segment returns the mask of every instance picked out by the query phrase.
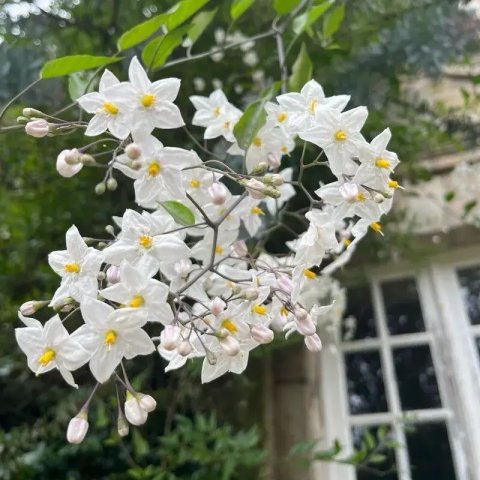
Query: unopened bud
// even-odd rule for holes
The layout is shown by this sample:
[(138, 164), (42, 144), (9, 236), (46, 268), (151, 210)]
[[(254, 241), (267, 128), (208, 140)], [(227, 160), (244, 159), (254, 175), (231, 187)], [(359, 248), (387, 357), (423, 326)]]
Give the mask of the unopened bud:
[(109, 178), (106, 183), (106, 188), (110, 191), (114, 191), (117, 189), (118, 185), (118, 183), (115, 178), (111, 177), (113, 178)]
[(136, 144), (134, 143), (130, 143), (132, 144), (127, 145), (125, 149), (125, 152), (128, 157), (132, 160), (136, 160), (137, 159), (141, 156), (142, 152), (140, 147)]
[(17, 123), (22, 124), (27, 124), (30, 120), (29, 118), (22, 116), (18, 116), (16, 119)]
[(118, 434), (122, 437), (124, 437), (128, 435), (129, 431), (129, 426), (123, 413), (123, 412), (120, 411), (117, 420), (117, 426)]
[(23, 116), (28, 118), (33, 117), (38, 117), (42, 118), (46, 115), (44, 113), (36, 109), (31, 108), (27, 107), (22, 110), (22, 114)]
[(129, 392), (127, 392), (127, 399), (124, 405), (125, 416), (130, 424), (138, 426), (144, 424), (148, 417), (148, 412), (141, 407), (138, 400)]
[(242, 183), (252, 198), (261, 200), (265, 198), (264, 190), (266, 188), (264, 183), (254, 178), (252, 178), (247, 181)]
[(66, 436), (69, 443), (76, 444), (80, 444), (84, 439), (87, 433), (89, 426), (87, 419), (87, 413), (85, 410), (81, 410), (77, 416), (73, 417), (70, 421), (68, 425)]
[[(302, 313), (299, 317), (296, 309), (295, 313), (295, 317), (297, 329), (300, 334), (307, 336), (314, 335), (316, 332), (316, 327), (310, 315), (308, 313), (304, 317)], [(301, 309), (304, 311), (306, 310)]]
[(75, 165), (79, 163), (80, 161), (80, 153), (77, 149), (73, 149), (71, 150), (67, 150), (64, 157), (65, 162), (69, 165)]
[(271, 174), (271, 184), (278, 187), (279, 186), (285, 183), (284, 179), (281, 175), (277, 174), (273, 174), (272, 176)]
[(377, 203), (379, 204), (384, 202), (385, 199), (383, 195), (379, 193), (375, 193), (373, 196), (373, 200)]
[(181, 329), (176, 325), (167, 325), (161, 333), (160, 336), (160, 344), (165, 350), (170, 351), (174, 350), (178, 345), (180, 341), (181, 337)]
[(270, 152), (269, 154), (268, 152), (267, 159), (268, 165), (272, 167), (273, 168), (277, 168), (280, 166), (281, 162), (281, 157)]
[(241, 293), (242, 289), (241, 285), (235, 284), (231, 286), (232, 293), (235, 295), (237, 295)]
[(101, 250), (107, 247), (107, 244), (104, 242), (98, 242), (97, 245), (97, 249), (100, 249)]
[(258, 297), (258, 290), (252, 287), (251, 287), (244, 289), (243, 295), (246, 300), (252, 301), (257, 299)]
[(281, 192), (280, 191), (277, 187), (273, 186), (269, 186), (265, 188), (264, 188), (263, 192), (265, 196), (267, 196), (273, 198), (278, 198), (281, 196)]
[(314, 334), (309, 336), (305, 336), (304, 341), (305, 344), (309, 351), (314, 352), (319, 352), (322, 348), (322, 343), (320, 338), (316, 333)]
[[(387, 199), (389, 199), (393, 198), (393, 194), (389, 192), (382, 192), (383, 197)], [(401, 187), (396, 187), (399, 188), (403, 188)]]
[(41, 308), (49, 303), (48, 301), (27, 301), (21, 305), (19, 311), (20, 309), (21, 314), (25, 316), (29, 316), (32, 315)]
[(233, 356), (237, 355), (240, 351), (240, 345), (237, 339), (230, 335), (227, 335), (227, 336), (221, 339), (219, 343), (227, 355), (232, 356)]
[(94, 190), (97, 195), (100, 195), (104, 194), (106, 190), (106, 186), (104, 182), (101, 182), (96, 185)]
[(188, 340), (183, 340), (179, 345), (177, 349), (178, 352), (181, 356), (186, 357), (192, 352), (193, 348), (191, 344)]
[(273, 341), (274, 337), (274, 332), (265, 326), (263, 325), (254, 325), (251, 329), (251, 335), (253, 339), (259, 343), (263, 344), (267, 344)]
[(218, 182), (214, 182), (208, 189), (208, 192), (211, 198), (213, 203), (216, 205), (221, 205), (225, 202), (227, 195), (227, 189), (222, 183)]
[(289, 277), (285, 275), (281, 275), (277, 280), (277, 287), (281, 290), (289, 295), (293, 292), (294, 285), (292, 281)]
[[(56, 168), (59, 174), (64, 177), (68, 178), (73, 176), (77, 173), (83, 168), (83, 164), (77, 161), (75, 164), (69, 163), (73, 160), (71, 159), (79, 156), (79, 153), (77, 149), (70, 150), (64, 150), (58, 155), (56, 163)], [(67, 157), (69, 160), (67, 163)]]
[(81, 154), (79, 158), (79, 162), (87, 166), (95, 165), (96, 164), (96, 160), (95, 159), (92, 155), (88, 154)]
[(27, 135), (37, 138), (42, 138), (49, 134), (49, 125), (47, 121), (43, 119), (38, 119), (34, 120), (28, 122), (25, 126), (25, 131)]
[(106, 275), (107, 277), (108, 283), (112, 285), (117, 283), (120, 282), (120, 269), (118, 266), (112, 265), (107, 269)]
[(104, 272), (101, 271), (97, 273), (97, 280), (101, 281), (105, 280), (106, 276)]
[(222, 313), (225, 309), (226, 307), (226, 303), (219, 297), (215, 297), (210, 304), (210, 310), (213, 315), (217, 316)]
[(139, 393), (141, 394), (138, 394), (138, 398), (140, 407), (149, 413), (155, 410), (157, 403), (153, 397), (149, 395), (143, 394)]
[(114, 227), (112, 225), (108, 225), (105, 227), (105, 231), (109, 234), (113, 236), (114, 236), (115, 230), (114, 232)]
[(251, 174), (254, 175), (260, 175), (266, 172), (268, 168), (268, 163), (264, 162), (260, 162), (252, 171)]
[(131, 168), (134, 170), (138, 170), (142, 167), (143, 163), (141, 160), (133, 160), (131, 164)]

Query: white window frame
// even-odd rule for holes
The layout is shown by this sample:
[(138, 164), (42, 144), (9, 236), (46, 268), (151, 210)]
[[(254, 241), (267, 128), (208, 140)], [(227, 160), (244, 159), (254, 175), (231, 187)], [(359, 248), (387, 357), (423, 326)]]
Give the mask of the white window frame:
[[(358, 426), (392, 425), (396, 438), (401, 444), (406, 445), (404, 426), (405, 415), (413, 417), (415, 423), (442, 422), (446, 424), (452, 457), (457, 480), (480, 480), (480, 359), (474, 337), (480, 337), (480, 326), (471, 326), (461, 295), (456, 269), (480, 264), (480, 248), (472, 247), (433, 256), (420, 267), (404, 264), (378, 268), (365, 270), (370, 285), (377, 333), (377, 338), (344, 342), (335, 349), (326, 347), (321, 354), (321, 380), (322, 414), (324, 421), (323, 446), (327, 448), (335, 439), (339, 439), (347, 453), (352, 450), (351, 427)], [(401, 410), (398, 386), (394, 380), (395, 372), (392, 351), (392, 347), (429, 345), (441, 400), (442, 408), (418, 410), (407, 412)], [(345, 352), (373, 351), (380, 353), (385, 390), (389, 412), (384, 413), (349, 415), (344, 356)], [(390, 336), (387, 328), (380, 284), (387, 280), (415, 277), (426, 331), (419, 333)], [(323, 467), (321, 478), (331, 480), (356, 480), (354, 468), (329, 463)], [(405, 447), (396, 450), (397, 473), (399, 480), (411, 480), (408, 451)]]

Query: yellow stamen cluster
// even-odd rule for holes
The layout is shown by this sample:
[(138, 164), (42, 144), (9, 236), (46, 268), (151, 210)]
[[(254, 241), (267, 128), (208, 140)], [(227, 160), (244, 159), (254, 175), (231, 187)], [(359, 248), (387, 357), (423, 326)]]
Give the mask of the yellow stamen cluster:
[(394, 180), (389, 180), (388, 183), (388, 187), (393, 189), (397, 189), (399, 186), (398, 181)]
[(286, 146), (282, 146), (280, 149), (280, 150), (283, 154), (287, 154), (288, 152), (288, 148)]
[(110, 347), (116, 343), (118, 336), (117, 332), (113, 330), (108, 330), (105, 334), (104, 338), (104, 342), (107, 347)]
[(222, 328), (224, 328), (230, 332), (232, 334), (236, 333), (238, 330), (235, 324), (229, 319), (225, 319), (222, 323)]
[(200, 186), (200, 181), (196, 179), (192, 179), (190, 182), (190, 187), (193, 188), (199, 188)]
[(267, 311), (266, 307), (263, 305), (253, 305), (251, 311), (252, 309), (252, 313), (255, 313), (259, 315), (266, 315)]
[(280, 309), (280, 315), (283, 316), (287, 316), (289, 313), (289, 311), (286, 307), (282, 305), (282, 307)]
[(140, 101), (143, 107), (148, 108), (150, 108), (154, 103), (156, 98), (155, 95), (151, 94), (146, 94), (142, 96)]
[(119, 111), (118, 107), (114, 104), (110, 102), (104, 102), (103, 105), (103, 109), (105, 113), (112, 115), (116, 115), (120, 112)]
[(257, 147), (261, 147), (262, 146), (262, 142), (261, 138), (257, 137), (255, 137), (252, 142), (253, 145)]
[(377, 233), (382, 233), (382, 229), (381, 224), (377, 222), (374, 222), (369, 225), (371, 229)]
[(361, 201), (365, 201), (366, 199), (366, 198), (363, 192), (359, 192), (356, 197), (356, 201), (361, 202)]
[(42, 366), (46, 366), (54, 359), (56, 355), (55, 351), (51, 348), (46, 348), (38, 359), (38, 363)]
[(286, 112), (281, 112), (277, 115), (277, 119), (279, 123), (280, 123), (284, 122), (287, 118), (287, 116), (288, 116)]
[(304, 276), (308, 278), (309, 279), (315, 279), (317, 276), (317, 274), (311, 270), (309, 269), (304, 269), (303, 272)]
[(251, 209), (251, 213), (254, 215), (264, 215), (264, 213), (262, 209), (258, 207), (254, 207)]
[(375, 159), (375, 166), (379, 168), (386, 169), (390, 167), (390, 162), (387, 160), (383, 158), (380, 157)]
[(344, 246), (347, 247), (352, 243), (350, 239), (344, 239), (343, 242)]
[(220, 106), (219, 108), (218, 106), (214, 108), (213, 111), (214, 116), (218, 117), (219, 115), (220, 117), (221, 111)]
[(311, 100), (310, 100), (308, 108), (310, 113), (311, 114), (313, 115), (318, 104), (318, 100), (316, 98)]
[(149, 165), (147, 170), (149, 176), (154, 177), (158, 176), (161, 170), (161, 167), (158, 162), (154, 161), (151, 161)]
[(147, 235), (140, 235), (138, 239), (138, 242), (140, 246), (146, 249), (151, 248), (153, 241), (152, 237)]
[(68, 273), (72, 273), (77, 274), (80, 272), (80, 265), (77, 263), (68, 263), (64, 265), (64, 271)]
[(215, 248), (215, 253), (218, 254), (222, 254), (223, 250), (223, 248), (219, 245), (218, 244)]
[(129, 303), (129, 307), (134, 308), (138, 308), (144, 305), (145, 301), (144, 297), (140, 295), (135, 295)]
[(347, 139), (347, 135), (345, 131), (343, 130), (339, 130), (335, 132), (334, 137), (336, 141), (344, 141)]
[(223, 125), (224, 130), (225, 129), (229, 129), (230, 127), (230, 121), (225, 121)]

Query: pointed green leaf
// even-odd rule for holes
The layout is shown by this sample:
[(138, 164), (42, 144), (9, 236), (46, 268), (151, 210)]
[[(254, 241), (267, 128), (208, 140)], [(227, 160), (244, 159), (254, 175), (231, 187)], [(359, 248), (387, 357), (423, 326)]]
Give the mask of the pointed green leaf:
[(192, 20), (190, 29), (188, 33), (188, 37), (193, 45), (198, 39), (213, 20), (218, 10), (218, 7), (212, 10), (201, 12), (195, 16)]
[(150, 19), (135, 26), (123, 34), (122, 35), (117, 42), (118, 49), (121, 51), (128, 49), (144, 41), (156, 32), (165, 22), (167, 18), (167, 14), (161, 14), (156, 16), (155, 16)]
[(450, 202), (455, 198), (456, 192), (454, 191), (450, 191), (446, 193), (445, 192), (444, 198), (446, 202)]
[(206, 4), (211, 0), (181, 0), (173, 9), (169, 10), (166, 25), (169, 32), (181, 25), (192, 16)]
[(174, 49), (182, 43), (184, 35), (188, 32), (189, 26), (185, 26), (167, 34), (157, 37), (147, 44), (143, 50), (141, 56), (145, 66), (149, 69), (158, 69), (163, 65)]
[(91, 69), (103, 66), (120, 61), (121, 57), (91, 56), (93, 55), (75, 55), (71, 56), (67, 56), (54, 59), (46, 62), (40, 72), (40, 78), (43, 79), (52, 78), (67, 75), (72, 73)]
[(72, 100), (75, 100), (86, 93), (93, 91), (96, 83), (95, 81), (91, 81), (93, 74), (92, 72), (76, 72), (69, 75), (68, 80), (68, 89), (69, 95)]
[(304, 84), (309, 81), (312, 77), (313, 66), (306, 47), (303, 42), (300, 51), (292, 67), (292, 73), (290, 77), (288, 82), (290, 90), (296, 92), (300, 91)]
[(165, 201), (161, 203), (164, 209), (172, 216), (176, 223), (186, 226), (193, 225), (195, 224), (195, 217), (193, 212), (186, 206), (182, 202), (171, 200), (173, 201)]
[(332, 0), (327, 0), (320, 4), (312, 7), (306, 12), (304, 14), (297, 16), (293, 22), (293, 29), (296, 35), (300, 35), (302, 33), (311, 26), (329, 9), (332, 4)]
[(345, 5), (341, 4), (335, 8), (325, 17), (324, 22), (323, 34), (325, 38), (329, 38), (333, 36), (339, 29), (343, 21), (345, 14)]
[(242, 15), (252, 6), (255, 1), (256, 0), (233, 0), (233, 2), (230, 8), (230, 13), (232, 20), (236, 20)]
[(273, 7), (275, 10), (279, 15), (283, 15), (287, 14), (291, 11), (299, 4), (300, 0), (274, 0), (273, 3)]

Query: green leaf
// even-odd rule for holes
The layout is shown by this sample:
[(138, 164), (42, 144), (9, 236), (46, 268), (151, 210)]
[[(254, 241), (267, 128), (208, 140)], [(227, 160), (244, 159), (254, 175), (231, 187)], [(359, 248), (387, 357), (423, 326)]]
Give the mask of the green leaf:
[(255, 136), (266, 121), (266, 113), (264, 107), (266, 102), (273, 96), (280, 86), (281, 82), (276, 82), (263, 93), (263, 97), (249, 105), (235, 126), (233, 132), (240, 148), (246, 151), (250, 146)]
[(383, 454), (378, 453), (374, 453), (369, 456), (368, 461), (369, 464), (376, 464), (376, 465), (384, 463), (387, 459), (387, 456)]
[(345, 5), (341, 4), (335, 8), (325, 17), (324, 22), (323, 33), (325, 38), (329, 38), (333, 36), (339, 29), (343, 21), (345, 14)]
[(462, 216), (466, 217), (470, 212), (477, 204), (477, 200), (473, 200), (468, 202), (464, 205), (464, 215)]
[(147, 454), (149, 451), (149, 447), (148, 443), (143, 437), (139, 431), (138, 429), (132, 429), (132, 443), (135, 456), (136, 457), (142, 456)]
[(201, 12), (192, 19), (191, 26), (188, 33), (188, 37), (191, 41), (192, 45), (195, 43), (212, 21), (218, 11), (218, 7), (212, 10)]
[(120, 57), (93, 56), (91, 55), (74, 55), (72, 56), (67, 56), (54, 59), (45, 63), (40, 73), (40, 79), (47, 79), (67, 75), (72, 73), (91, 69), (103, 66), (120, 61)]
[(175, 48), (179, 46), (182, 42), (185, 34), (188, 30), (190, 26), (185, 26), (167, 34), (157, 37), (148, 43), (144, 48), (141, 56), (145, 66), (149, 69), (156, 69), (162, 66)]
[(121, 36), (117, 42), (118, 49), (121, 51), (128, 49), (146, 40), (158, 30), (165, 22), (167, 18), (167, 14), (161, 14), (156, 16), (155, 16), (150, 19), (135, 26), (123, 34)]
[(242, 15), (252, 6), (255, 1), (256, 0), (233, 0), (233, 2), (230, 8), (230, 13), (231, 17), (234, 21), (236, 20)]
[(332, 4), (332, 0), (328, 0), (318, 5), (311, 7), (308, 11), (301, 15), (297, 16), (293, 22), (293, 30), (297, 36), (304, 32), (308, 28), (312, 25), (329, 9)]
[(93, 91), (96, 82), (92, 81), (93, 73), (83, 72), (76, 72), (69, 75), (68, 80), (68, 89), (69, 95), (72, 100), (75, 100), (86, 93)]
[(186, 226), (193, 225), (195, 224), (195, 217), (193, 212), (186, 206), (182, 202), (171, 200), (173, 201), (165, 201), (161, 203), (164, 209), (172, 216), (176, 223)]
[(274, 0), (273, 3), (273, 7), (278, 14), (280, 15), (284, 15), (290, 12), (291, 11), (299, 4), (300, 0)]
[(304, 84), (309, 81), (312, 77), (313, 66), (306, 47), (303, 42), (300, 51), (292, 67), (292, 73), (289, 79), (288, 83), (290, 91), (296, 92), (300, 91)]
[(367, 429), (366, 429), (363, 436), (367, 449), (370, 450), (370, 451), (375, 449), (375, 443), (376, 443), (374, 438), (370, 431)]
[(169, 33), (182, 24), (192, 16), (206, 4), (211, 0), (182, 0), (172, 9), (168, 12), (168, 16), (166, 24)]
[(456, 194), (455, 191), (450, 191), (446, 193), (445, 192), (444, 198), (446, 202), (450, 202), (454, 199)]

